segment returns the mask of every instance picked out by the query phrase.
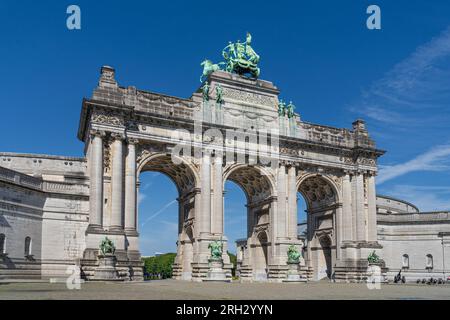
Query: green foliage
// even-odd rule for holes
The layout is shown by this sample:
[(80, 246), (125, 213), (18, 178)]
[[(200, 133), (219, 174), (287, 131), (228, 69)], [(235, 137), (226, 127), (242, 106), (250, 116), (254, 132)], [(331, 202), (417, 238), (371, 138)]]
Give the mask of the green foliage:
[(375, 250), (370, 254), (369, 254), (368, 258), (367, 258), (370, 264), (371, 263), (379, 263), (380, 259), (378, 255), (376, 254)]
[(176, 254), (177, 253), (168, 253), (157, 256), (145, 258), (141, 258), (144, 263), (144, 276), (146, 280), (153, 279), (166, 279), (172, 277), (172, 267)]
[[(152, 257), (145, 258), (141, 258), (144, 263), (144, 277), (146, 280), (157, 279), (166, 279), (172, 277), (172, 266), (177, 253), (169, 253), (161, 255)], [(235, 276), (236, 271), (237, 259), (235, 255), (227, 251), (231, 262), (233, 266), (232, 271), (232, 275)]]
[(233, 254), (228, 251), (227, 252), (227, 253), (233, 266), (232, 271), (232, 276), (234, 277), (236, 273), (237, 262), (237, 258), (236, 255)]

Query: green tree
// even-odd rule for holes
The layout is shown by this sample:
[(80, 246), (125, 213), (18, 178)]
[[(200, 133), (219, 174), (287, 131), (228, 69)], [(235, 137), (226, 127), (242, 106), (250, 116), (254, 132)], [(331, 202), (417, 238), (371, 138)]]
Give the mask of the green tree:
[(233, 254), (228, 251), (227, 252), (227, 253), (230, 259), (230, 263), (231, 262), (233, 267), (232, 268), (232, 276), (234, 277), (236, 274), (237, 263), (237, 259), (236, 255)]
[(142, 258), (144, 265), (144, 272), (146, 276), (146, 279), (158, 279), (160, 276), (162, 279), (171, 278), (172, 276), (172, 272), (173, 268), (172, 267), (176, 254), (174, 253), (169, 253), (161, 255), (152, 257)]

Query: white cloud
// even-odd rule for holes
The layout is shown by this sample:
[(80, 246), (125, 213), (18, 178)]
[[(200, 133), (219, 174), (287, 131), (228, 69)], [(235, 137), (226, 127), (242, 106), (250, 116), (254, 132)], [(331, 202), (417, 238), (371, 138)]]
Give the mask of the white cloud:
[(450, 187), (446, 186), (429, 186), (407, 185), (395, 185), (389, 189), (389, 194), (393, 196), (410, 202), (417, 206), (420, 210), (424, 212), (429, 211), (450, 210)]
[(141, 225), (141, 227), (142, 227), (151, 220), (153, 219), (163, 212), (172, 205), (178, 201), (176, 200), (172, 200), (166, 204), (161, 208), (146, 219)]
[(415, 130), (418, 125), (423, 126), (441, 124), (446, 124), (449, 118), (449, 106), (450, 93), (448, 89), (450, 85), (450, 26), (436, 37), (418, 48), (408, 57), (396, 65), (381, 79), (373, 83), (369, 90), (362, 92), (360, 100), (351, 106), (351, 110), (380, 123), (390, 125), (395, 123), (397, 128), (402, 127), (408, 127)]
[(147, 195), (140, 193), (138, 195), (138, 205), (140, 205), (147, 197)]
[(450, 145), (440, 145), (442, 146), (437, 146), (413, 159), (401, 164), (380, 167), (379, 175), (376, 183), (381, 184), (387, 181), (412, 172), (419, 171), (442, 171), (449, 170), (450, 158)]

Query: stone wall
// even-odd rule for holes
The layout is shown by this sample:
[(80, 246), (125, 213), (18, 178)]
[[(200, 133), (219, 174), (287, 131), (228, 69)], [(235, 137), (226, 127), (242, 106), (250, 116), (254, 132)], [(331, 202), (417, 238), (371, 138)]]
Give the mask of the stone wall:
[(419, 212), (415, 206), (403, 201), (378, 195), (377, 201), (378, 213), (377, 217), (378, 229), (378, 241), (383, 246), (382, 257), (389, 269), (388, 276), (390, 281), (401, 270), (407, 281), (411, 282), (425, 278), (447, 278), (450, 274), (450, 212)]
[[(76, 264), (82, 256), (85, 244), (84, 234), (88, 223), (88, 188), (85, 175), (86, 165), (84, 159), (78, 158), (0, 153), (0, 234), (4, 234), (5, 238), (4, 252), (0, 260), (0, 278), (44, 278), (53, 276), (64, 275), (68, 265)], [(31, 237), (31, 256), (25, 256), (25, 237)]]

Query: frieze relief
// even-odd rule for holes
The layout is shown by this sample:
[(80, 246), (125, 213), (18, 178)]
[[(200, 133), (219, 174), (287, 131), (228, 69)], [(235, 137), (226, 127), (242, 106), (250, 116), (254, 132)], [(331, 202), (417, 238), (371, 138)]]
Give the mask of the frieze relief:
[(141, 104), (146, 105), (150, 105), (169, 108), (185, 108), (192, 109), (201, 107), (193, 101), (186, 100), (174, 97), (164, 96), (156, 94), (145, 92), (136, 92), (137, 99)]
[(226, 98), (230, 98), (234, 100), (266, 106), (275, 108), (276, 104), (275, 98), (271, 96), (263, 95), (236, 89), (225, 87), (223, 90), (223, 96)]
[(110, 125), (119, 126), (124, 126), (124, 120), (122, 116), (112, 114), (95, 112), (97, 113), (92, 114), (91, 120), (93, 123)]

